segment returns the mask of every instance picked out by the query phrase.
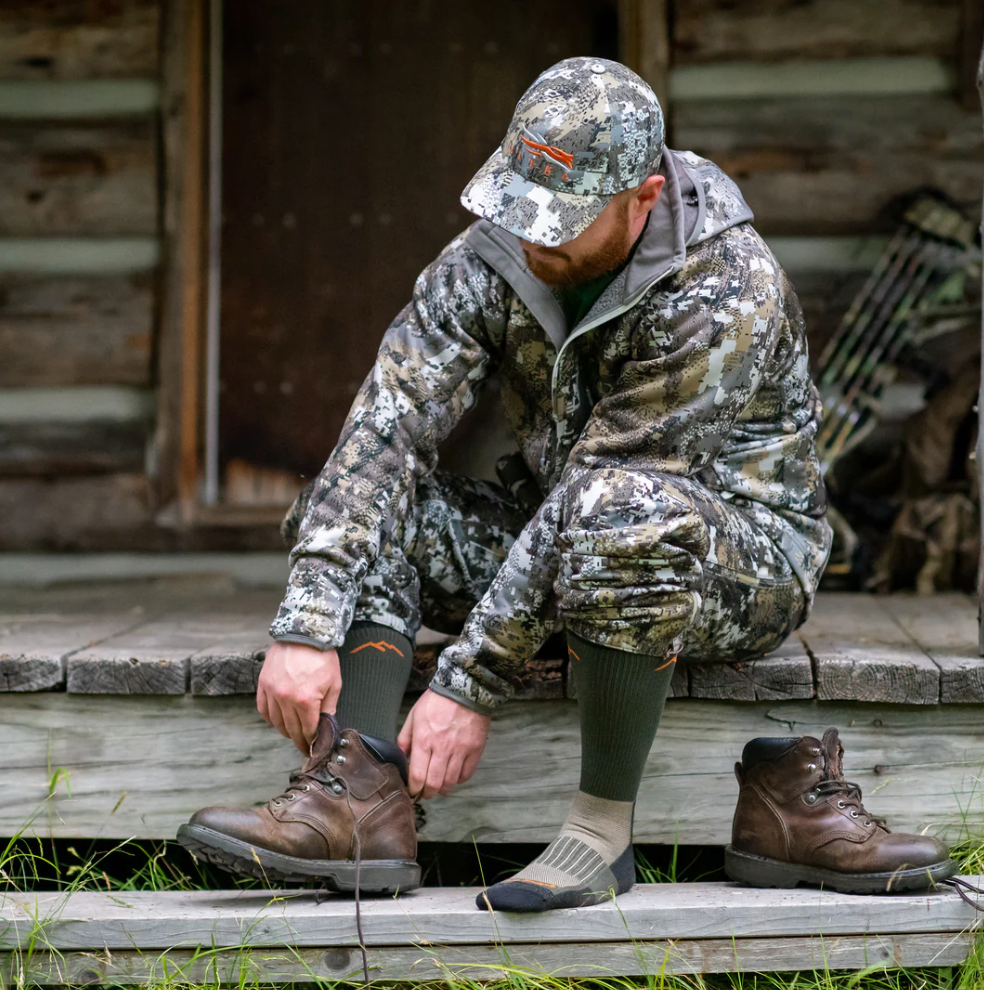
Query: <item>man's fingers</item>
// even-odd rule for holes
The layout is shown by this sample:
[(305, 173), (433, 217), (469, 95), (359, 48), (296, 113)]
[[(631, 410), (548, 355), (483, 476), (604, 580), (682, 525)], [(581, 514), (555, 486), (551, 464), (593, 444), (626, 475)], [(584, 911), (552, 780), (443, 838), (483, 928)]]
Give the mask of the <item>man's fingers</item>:
[(258, 712), (267, 723), (273, 725), (269, 713), (269, 708), (267, 694), (263, 685), (259, 684), (257, 690), (257, 696), (256, 703)]
[(443, 795), (448, 795), (460, 781), (463, 763), (462, 757), (458, 753), (454, 753), (449, 760), (444, 775), (443, 783), (438, 792)]
[(285, 705), (282, 710), (285, 728), (285, 733), (293, 742), (296, 748), (305, 756), (309, 754), (310, 746), (297, 710), (292, 705)]
[(432, 751), (430, 757), (422, 797), (428, 799), (434, 797), (440, 790), (444, 782), (447, 765), (447, 757), (440, 753), (436, 753)]
[(480, 762), (482, 751), (468, 753), (463, 762), (461, 772), (459, 778), (459, 783), (462, 783), (470, 779), (474, 774)]
[(320, 712), (332, 714), (336, 714), (338, 699), (340, 694), (341, 686), (340, 682), (333, 682), (326, 693), (321, 702), (320, 708)]
[(284, 718), (278, 702), (274, 697), (268, 700), (268, 722), (283, 736), (290, 738), (289, 734), (285, 726)]
[(411, 796), (415, 798), (421, 795), (424, 788), (429, 770), (429, 764), (431, 756), (430, 749), (418, 744), (412, 750), (408, 775), (408, 790)]
[(312, 704), (299, 709), (297, 713), (301, 732), (305, 742), (303, 751), (307, 756), (310, 751), (310, 744), (316, 736), (318, 731), (320, 715), (318, 708)]
[(413, 721), (414, 716), (413, 709), (411, 709), (398, 735), (397, 743), (406, 756), (411, 756)]

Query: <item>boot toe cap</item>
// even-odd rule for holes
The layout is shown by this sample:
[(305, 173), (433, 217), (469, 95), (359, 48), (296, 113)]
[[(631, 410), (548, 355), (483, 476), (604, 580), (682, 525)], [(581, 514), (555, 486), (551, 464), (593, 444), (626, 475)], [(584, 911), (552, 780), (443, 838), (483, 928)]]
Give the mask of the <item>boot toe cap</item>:
[(216, 806), (210, 806), (196, 812), (189, 821), (189, 825), (202, 827), (235, 838), (251, 842), (256, 841), (257, 834), (265, 823), (257, 809)]

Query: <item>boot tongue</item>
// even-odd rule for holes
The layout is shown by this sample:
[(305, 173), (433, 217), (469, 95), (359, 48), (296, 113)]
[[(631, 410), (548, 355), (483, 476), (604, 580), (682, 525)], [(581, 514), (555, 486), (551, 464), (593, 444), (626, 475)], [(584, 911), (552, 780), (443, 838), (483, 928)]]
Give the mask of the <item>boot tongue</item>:
[(824, 734), (821, 744), (826, 760), (825, 778), (838, 780), (843, 779), (843, 769), (842, 764), (843, 748), (839, 739), (838, 730), (830, 727)]
[(334, 716), (326, 713), (321, 713), (316, 737), (312, 743), (310, 756), (304, 763), (302, 770), (306, 772), (313, 769), (322, 763), (331, 755), (339, 736), (338, 724)]

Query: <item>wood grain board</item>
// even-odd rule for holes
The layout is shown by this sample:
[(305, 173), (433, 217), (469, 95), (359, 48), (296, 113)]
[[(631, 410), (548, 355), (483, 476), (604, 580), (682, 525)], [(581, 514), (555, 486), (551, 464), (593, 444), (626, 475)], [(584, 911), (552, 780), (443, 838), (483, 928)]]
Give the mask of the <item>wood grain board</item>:
[[(292, 745), (261, 721), (251, 697), (139, 696), (121, 697), (42, 692), (0, 694), (0, 836), (14, 834), (31, 821), (30, 830), (39, 835), (167, 838), (199, 808), (215, 803), (250, 806), (278, 794), (301, 758)], [(755, 736), (820, 735), (830, 725), (840, 726), (846, 750), (846, 776), (864, 788), (868, 810), (888, 816), (892, 828), (961, 834), (965, 816), (974, 831), (984, 832), (984, 791), (979, 782), (984, 756), (984, 707), (977, 705), (902, 706), (802, 701), (739, 703), (683, 699), (669, 701), (644, 775), (636, 811), (635, 834), (639, 842), (724, 844), (729, 840), (737, 787), (732, 768), (746, 742)], [(440, 841), (542, 842), (552, 839), (578, 786), (580, 735), (574, 701), (516, 701), (497, 714), (478, 773), (449, 796), (424, 803), (423, 840)], [(523, 771), (516, 753), (536, 753), (535, 770)], [(60, 768), (68, 773), (64, 780), (49, 797), (52, 775)]]
[(961, 21), (960, 0), (772, 0), (753, 0), (736, 5), (732, 0), (689, 0), (674, 6), (672, 45), (675, 64), (686, 65), (750, 60), (756, 62), (934, 54), (950, 59), (956, 50)]
[[(846, 700), (905, 704), (984, 703), (984, 660), (977, 655), (976, 606), (965, 595), (949, 594), (923, 599), (908, 594), (883, 597), (844, 593), (820, 594), (809, 622), (768, 658), (731, 664), (691, 664), (680, 658), (669, 696), (739, 701)], [(160, 610), (147, 617), (148, 627), (135, 629), (129, 643), (101, 643), (98, 651), (74, 656), (69, 691), (106, 693), (114, 683), (103, 675), (89, 679), (80, 673), (84, 662), (118, 668), (122, 658), (130, 665), (158, 665), (173, 653), (182, 672), (189, 668), (191, 692), (210, 695), (252, 693), (263, 653), (268, 645), (267, 628), (282, 595), (278, 587), (238, 594), (224, 587), (218, 595), (202, 584), (198, 598), (191, 578), (180, 594), (172, 587), (168, 618), (160, 618)], [(516, 698), (552, 700), (577, 696), (561, 661), (547, 657), (531, 663), (518, 682)], [(61, 591), (36, 591), (17, 608), (59, 616)], [(411, 689), (424, 689), (439, 652), (429, 645), (421, 650)], [(23, 642), (7, 635), (8, 654), (43, 658), (44, 652), (25, 630)], [(111, 611), (145, 601), (139, 582), (118, 592)], [(164, 693), (176, 693), (181, 676), (158, 672), (157, 679), (146, 682), (145, 689), (157, 684)], [(120, 676), (120, 693), (131, 693), (141, 680)], [(69, 629), (71, 619), (59, 623)], [(99, 479), (79, 479), (90, 484)]]
[(6, 0), (0, 7), (0, 79), (32, 80), (154, 77), (158, 70), (158, 29), (161, 5), (157, 0), (119, 0), (115, 2), (91, 2), (87, 0), (61, 0), (54, 4), (40, 4), (33, 0)]
[[(474, 981), (542, 975), (604, 979), (628, 976), (656, 977), (724, 972), (748, 973), (906, 967), (950, 967), (965, 961), (974, 938), (972, 932), (912, 934), (665, 940), (605, 943), (601, 950), (596, 942), (528, 943), (453, 945), (373, 946), (368, 954), (371, 981), (434, 982), (456, 977)], [(244, 949), (158, 950), (33, 951), (28, 958), (18, 953), (0, 953), (0, 977), (6, 976), (12, 985), (52, 986), (106, 984), (117, 986), (154, 984), (177, 980), (194, 984), (248, 985), (251, 981), (323, 985), (327, 981), (350, 980), (362, 982), (362, 966), (360, 950), (353, 946)]]
[[(977, 912), (949, 890), (889, 896), (847, 895), (811, 889), (777, 890), (744, 888), (732, 883), (639, 884), (612, 903), (533, 915), (477, 910), (474, 900), (481, 888), (425, 887), (401, 896), (367, 899), (362, 902), (362, 931), (366, 947), (407, 944), (430, 945), (557, 943), (583, 942), (600, 946), (635, 940), (837, 935), (964, 932), (978, 921)], [(78, 893), (9, 893), (0, 895), (0, 948), (9, 951), (30, 943), (36, 922), (44, 923), (44, 942), (53, 949), (140, 949), (245, 946), (355, 946), (359, 943), (351, 897), (339, 896), (317, 902), (314, 892), (245, 891)], [(981, 878), (969, 877), (975, 887)]]
[(979, 111), (969, 112), (948, 94), (925, 95), (683, 100), (674, 106), (672, 119), (674, 143), (710, 158), (734, 178), (755, 214), (755, 228), (765, 235), (847, 235), (894, 231), (900, 215), (892, 205), (922, 185), (941, 189), (976, 216), (980, 210), (980, 164), (984, 151)]
[(157, 124), (151, 118), (85, 125), (74, 122), (43, 126), (34, 121), (2, 123), (0, 130), (0, 237), (71, 236), (154, 235), (157, 231)]
[(91, 385), (118, 385), (145, 386), (150, 384), (153, 295), (151, 276), (144, 274), (81, 278), (65, 276), (34, 277), (2, 275), (0, 282), (0, 387)]

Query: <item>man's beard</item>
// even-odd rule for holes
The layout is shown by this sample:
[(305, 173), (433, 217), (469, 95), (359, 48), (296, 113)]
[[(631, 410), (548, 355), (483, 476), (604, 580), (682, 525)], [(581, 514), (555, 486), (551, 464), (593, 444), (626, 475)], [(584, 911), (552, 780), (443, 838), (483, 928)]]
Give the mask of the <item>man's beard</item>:
[[(627, 244), (626, 224), (620, 221), (613, 229), (611, 237), (600, 245), (590, 256), (574, 259), (564, 253), (563, 245), (552, 250), (551, 263), (533, 256), (524, 248), (527, 265), (532, 274), (552, 288), (571, 289), (588, 283), (616, 269), (626, 261), (632, 245)], [(627, 207), (624, 211), (626, 222), (628, 212)]]

